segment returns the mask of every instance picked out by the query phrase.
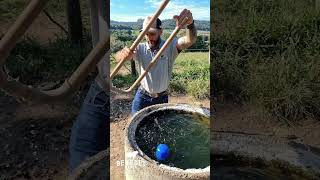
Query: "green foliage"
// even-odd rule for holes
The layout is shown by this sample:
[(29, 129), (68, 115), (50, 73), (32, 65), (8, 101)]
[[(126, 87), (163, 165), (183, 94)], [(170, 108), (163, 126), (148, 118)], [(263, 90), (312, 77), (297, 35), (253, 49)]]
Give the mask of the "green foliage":
[(91, 48), (90, 42), (84, 43), (88, 46), (82, 47), (75, 46), (66, 39), (57, 39), (47, 44), (41, 44), (35, 40), (31, 38), (26, 38), (19, 42), (16, 46), (11, 53), (7, 62), (8, 69), (10, 70), (10, 75), (14, 77), (18, 77), (23, 82), (28, 83), (39, 82), (54, 77), (54, 79), (59, 79), (64, 78), (74, 71), (86, 56)]
[(21, 13), (26, 4), (26, 1), (24, 0), (1, 0), (0, 3), (0, 22), (5, 21), (5, 22), (9, 22), (10, 19), (18, 17), (16, 16)]
[(209, 45), (205, 42), (205, 36), (197, 36), (197, 39), (195, 43), (189, 48), (187, 49), (209, 49)]
[(210, 81), (209, 78), (203, 78), (201, 79), (197, 79), (187, 84), (187, 90), (188, 94), (189, 94), (194, 97), (198, 99), (205, 99), (210, 97), (209, 90), (210, 85)]
[[(169, 85), (170, 92), (175, 93), (182, 94), (186, 94), (194, 97), (198, 99), (202, 99), (209, 98), (209, 94), (210, 90), (209, 84), (210, 73), (209, 69), (208, 54), (203, 52), (193, 53), (190, 52), (186, 53), (181, 53), (176, 60), (173, 71), (172, 78)], [(117, 87), (121, 88), (125, 87), (127, 88), (132, 85), (136, 78), (131, 75), (128, 70), (127, 73), (121, 73), (121, 75), (117, 75), (113, 80), (113, 84)], [(126, 62), (127, 67), (129, 64), (129, 62)], [(114, 63), (110, 65), (114, 67)]]
[(311, 116), (315, 117), (319, 117), (320, 111), (320, 105), (319, 101), (320, 93), (319, 89), (320, 85), (319, 67), (320, 47), (320, 11), (315, 10), (313, 1), (283, 0), (270, 0), (266, 1), (250, 0), (239, 0), (235, 1), (227, 0), (219, 3), (219, 8), (215, 10), (216, 17), (214, 34), (211, 37), (211, 42), (213, 62), (213, 76), (218, 95), (222, 95), (233, 100), (240, 101), (245, 101), (250, 100), (262, 106), (265, 110), (288, 123), (294, 121)]
[(115, 53), (125, 47), (125, 46), (130, 47), (134, 41), (137, 36), (136, 37), (136, 32), (135, 32), (131, 30), (113, 30), (111, 34), (111, 40), (110, 44), (111, 52), (114, 53)]
[(130, 87), (134, 82), (136, 79), (136, 77), (134, 77), (130, 74), (125, 74), (127, 75), (116, 75), (113, 80), (113, 85), (118, 88), (126, 87)]
[(296, 56), (288, 53), (288, 57), (282, 56), (276, 56), (271, 59), (265, 59), (265, 61), (261, 61), (261, 59), (252, 60), (249, 65), (249, 76), (250, 81), (248, 81), (246, 89), (248, 94), (256, 103), (261, 105), (270, 112), (280, 119), (284, 120), (289, 123), (292, 121), (308, 117), (319, 117), (320, 101), (320, 63), (318, 60), (320, 56), (308, 60), (295, 57)]
[(171, 82), (170, 83), (170, 88), (172, 92), (181, 93), (185, 93), (199, 99), (209, 98), (210, 94), (209, 77), (210, 79), (210, 70), (208, 60), (208, 54), (203, 52), (199, 53), (192, 53), (181, 53), (178, 57), (174, 66), (174, 68)]
[[(137, 30), (117, 29), (113, 30), (112, 29), (111, 38), (111, 52), (114, 53), (115, 53), (125, 47), (125, 46), (130, 47), (134, 41), (138, 36), (140, 32)], [(193, 46), (192, 46), (188, 49), (207, 49), (209, 48), (209, 44), (205, 41), (208, 40), (208, 35), (203, 35), (203, 34), (199, 36), (198, 36), (196, 41)], [(164, 39), (168, 39), (172, 32), (172, 30), (167, 30), (167, 29), (163, 31), (161, 38)], [(178, 37), (184, 36), (185, 35), (185, 31), (178, 33)]]
[[(0, 22), (7, 22), (12, 23), (13, 19), (14, 20), (21, 14), (23, 10), (27, 5), (30, 1), (31, 0), (0, 0)], [(54, 1), (48, 1), (47, 5), (45, 6), (45, 10), (47, 10), (53, 18), (61, 24), (63, 25), (67, 21), (66, 16), (66, 1), (64, 0), (56, 0)], [(89, 29), (90, 27), (90, 21), (89, 2), (88, 0), (79, 0), (80, 2), (81, 13), (83, 24), (84, 29)]]
[[(142, 28), (143, 20), (144, 19), (140, 19), (135, 22), (119, 22), (111, 20), (111, 29), (124, 29), (139, 30)], [(209, 31), (210, 31), (210, 21), (196, 20), (195, 21), (195, 26), (196, 26), (198, 30)], [(168, 29), (172, 30), (174, 29), (176, 25), (176, 21), (172, 19), (164, 19), (166, 20), (162, 20), (162, 26), (164, 29)]]

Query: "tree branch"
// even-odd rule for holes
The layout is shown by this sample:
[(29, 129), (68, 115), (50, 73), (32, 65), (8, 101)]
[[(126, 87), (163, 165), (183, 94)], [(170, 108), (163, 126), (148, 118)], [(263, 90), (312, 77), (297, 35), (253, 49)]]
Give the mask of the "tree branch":
[(55, 24), (68, 36), (68, 32), (65, 28), (52, 18), (52, 17), (49, 13), (48, 11), (44, 10), (43, 9), (44, 14), (49, 18), (49, 20)]

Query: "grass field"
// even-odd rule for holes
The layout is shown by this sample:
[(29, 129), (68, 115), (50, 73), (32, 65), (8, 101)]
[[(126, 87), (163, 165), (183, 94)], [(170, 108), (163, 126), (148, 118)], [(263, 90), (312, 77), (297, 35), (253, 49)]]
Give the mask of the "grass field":
[(267, 112), (288, 123), (307, 118), (320, 118), (320, 60), (320, 10), (315, 7), (315, 1), (287, 0), (239, 0), (235, 1), (227, 0), (225, 1), (215, 1), (217, 9), (212, 9), (216, 15), (212, 22), (211, 49), (213, 60), (213, 71), (211, 75), (214, 79), (217, 96), (223, 96), (238, 102), (252, 102), (263, 108)]
[[(172, 79), (170, 83), (170, 92), (173, 93), (186, 94), (194, 97), (198, 99), (202, 99), (209, 98), (210, 88), (209, 82), (210, 80), (210, 71), (208, 57), (209, 59), (208, 52), (189, 52), (185, 53), (181, 53), (175, 61)], [(128, 87), (134, 82), (135, 78), (131, 76), (129, 62), (126, 62), (125, 67), (123, 67), (122, 73), (114, 78), (113, 84), (118, 87)], [(115, 65), (114, 61), (111, 65), (112, 69)]]
[(91, 44), (89, 39), (85, 37), (85, 46), (81, 47), (71, 44), (68, 39), (61, 38), (44, 44), (39, 43), (37, 40), (27, 37), (17, 43), (16, 47), (12, 51), (7, 61), (6, 65), (10, 71), (9, 74), (15, 78), (19, 78), (19, 81), (29, 84), (33, 84), (39, 82), (45, 81), (60, 80), (65, 78), (69, 76), (78, 66), (87, 55), (91, 49)]

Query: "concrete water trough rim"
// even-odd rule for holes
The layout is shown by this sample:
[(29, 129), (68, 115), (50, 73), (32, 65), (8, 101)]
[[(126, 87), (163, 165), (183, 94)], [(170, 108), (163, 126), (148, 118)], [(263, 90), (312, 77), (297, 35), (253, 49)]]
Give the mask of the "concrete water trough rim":
[(211, 154), (232, 154), (245, 157), (252, 158), (260, 158), (267, 162), (269, 162), (274, 160), (283, 162), (295, 167), (300, 168), (305, 171), (314, 172), (320, 172), (320, 153), (317, 152), (311, 149), (316, 148), (298, 142), (294, 140), (290, 140), (283, 138), (265, 135), (248, 135), (232, 133), (218, 133), (216, 132), (211, 135), (211, 146), (210, 148)]
[(170, 103), (165, 103), (163, 104), (159, 104), (147, 107), (141, 110), (134, 115), (131, 120), (126, 129), (126, 133), (128, 137), (127, 141), (128, 140), (132, 150), (138, 152), (138, 159), (147, 162), (149, 166), (153, 166), (152, 168), (156, 169), (161, 168), (167, 170), (171, 175), (175, 174), (186, 173), (191, 173), (198, 177), (210, 177), (210, 164), (206, 167), (197, 169), (193, 168), (187, 169), (183, 169), (176, 167), (171, 167), (154, 160), (147, 156), (139, 147), (135, 139), (135, 135), (138, 125), (144, 118), (153, 113), (166, 110), (171, 110), (182, 111), (187, 113), (189, 112), (196, 113), (202, 116), (206, 117), (210, 119), (210, 112), (207, 108), (203, 107), (198, 107), (187, 104), (183, 104), (179, 103), (178, 104)]

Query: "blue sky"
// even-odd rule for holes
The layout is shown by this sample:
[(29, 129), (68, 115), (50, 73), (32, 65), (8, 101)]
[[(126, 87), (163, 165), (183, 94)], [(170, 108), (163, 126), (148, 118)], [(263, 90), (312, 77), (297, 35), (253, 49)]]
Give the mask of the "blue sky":
[[(110, 11), (111, 20), (119, 21), (134, 22), (140, 18), (144, 19), (146, 16), (154, 14), (162, 2), (162, 0), (110, 0)], [(191, 10), (191, 11), (195, 20), (210, 20), (210, 0), (170, 0), (168, 4), (160, 16), (160, 20), (167, 19), (171, 19), (174, 15), (178, 14), (185, 8)]]

